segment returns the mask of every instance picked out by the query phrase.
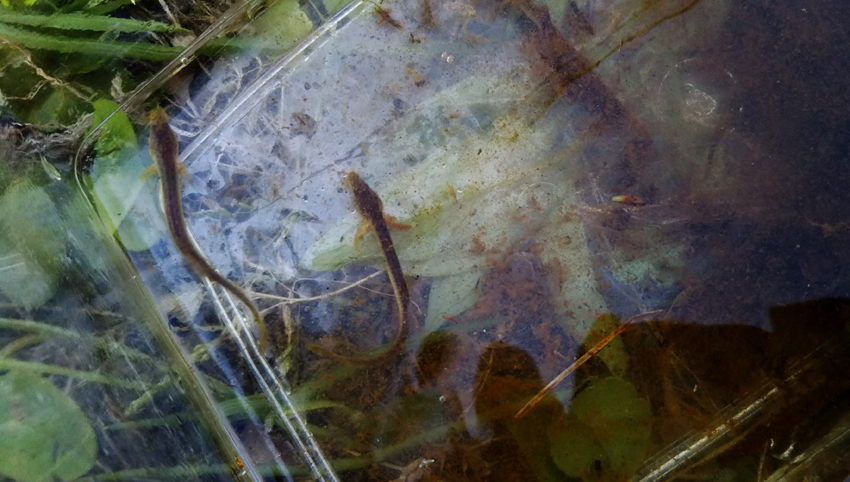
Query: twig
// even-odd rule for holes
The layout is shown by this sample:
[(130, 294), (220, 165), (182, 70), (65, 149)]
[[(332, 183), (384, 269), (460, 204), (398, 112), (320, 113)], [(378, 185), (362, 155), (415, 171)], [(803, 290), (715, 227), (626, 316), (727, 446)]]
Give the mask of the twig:
[(294, 303), (319, 300), (328, 298), (359, 286), (365, 283), (371, 279), (385, 273), (382, 271), (378, 271), (358, 281), (337, 290), (321, 295), (310, 297), (297, 298), (293, 297), (285, 297), (281, 296), (249, 291), (252, 296), (263, 299), (269, 299), (289, 303)]
[(525, 415), (560, 383), (568, 376), (612, 341), (630, 325), (634, 322), (660, 313), (664, 310), (656, 310), (650, 312), (644, 313), (634, 316), (618, 327), (601, 340), (594, 346), (557, 376), (545, 387), (539, 392), (521, 409), (515, 414), (514, 419), (519, 419)]

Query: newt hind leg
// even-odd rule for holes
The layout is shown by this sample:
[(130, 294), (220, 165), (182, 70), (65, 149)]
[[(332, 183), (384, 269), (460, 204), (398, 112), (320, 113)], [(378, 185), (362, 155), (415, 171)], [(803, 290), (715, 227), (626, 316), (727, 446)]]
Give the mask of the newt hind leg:
[(372, 232), (372, 223), (367, 221), (362, 221), (358, 227), (353, 239), (353, 246), (356, 251), (359, 245), (363, 238)]
[[(142, 172), (140, 179), (144, 181), (158, 173), (157, 163), (154, 163)], [(185, 166), (182, 162), (178, 161), (177, 166), (178, 173), (180, 177), (190, 181), (190, 176)]]

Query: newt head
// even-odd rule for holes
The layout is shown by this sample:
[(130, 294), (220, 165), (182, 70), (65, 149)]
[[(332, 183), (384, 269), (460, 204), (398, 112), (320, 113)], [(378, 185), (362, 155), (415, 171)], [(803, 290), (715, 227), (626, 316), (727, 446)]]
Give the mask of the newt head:
[(380, 229), (387, 230), (389, 226), (392, 228), (407, 231), (411, 226), (402, 223), (393, 217), (383, 212), (383, 204), (378, 194), (374, 192), (358, 174), (352, 171), (347, 174), (345, 178), (345, 185), (348, 190), (352, 192), (354, 203), (356, 209), (363, 219), (355, 235), (353, 244), (356, 251), (359, 244), (360, 240), (374, 229)]
[(350, 172), (346, 175), (345, 182), (345, 186), (351, 191), (355, 207), (359, 214), (366, 220), (375, 223), (377, 218), (382, 218), (383, 214), (383, 204), (380, 198), (366, 183), (356, 172)]
[(347, 190), (353, 191), (355, 185), (364, 182), (360, 176), (355, 171), (349, 171), (345, 176), (344, 181), (344, 185)]
[(179, 144), (174, 133), (168, 125), (169, 117), (161, 107), (156, 107), (149, 115), (149, 123), (151, 127), (149, 145), (150, 153), (153, 158), (176, 163), (179, 156)]
[(157, 162), (142, 173), (141, 179), (146, 179), (151, 176), (157, 170), (160, 162), (173, 163), (176, 165), (177, 172), (180, 177), (189, 178), (188, 172), (182, 162), (179, 161), (179, 143), (176, 136), (169, 126), (169, 117), (163, 108), (158, 106), (148, 114), (148, 122), (151, 127), (150, 131), (149, 150), (151, 157)]
[(150, 112), (148, 117), (148, 121), (149, 125), (154, 126), (165, 124), (169, 121), (169, 117), (162, 107), (158, 106)]

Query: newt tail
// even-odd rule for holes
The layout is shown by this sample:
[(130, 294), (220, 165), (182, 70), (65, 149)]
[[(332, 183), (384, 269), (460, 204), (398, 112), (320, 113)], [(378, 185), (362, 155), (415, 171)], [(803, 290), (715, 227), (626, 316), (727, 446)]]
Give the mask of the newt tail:
[(347, 357), (336, 353), (317, 345), (307, 346), (312, 351), (342, 361), (356, 364), (371, 365), (380, 364), (398, 354), (403, 348), (407, 339), (408, 331), (406, 316), (410, 296), (404, 277), (400, 262), (395, 250), (389, 230), (387, 216), (383, 212), (383, 204), (379, 197), (356, 172), (351, 172), (346, 175), (345, 184), (352, 193), (355, 207), (359, 214), (364, 218), (364, 222), (375, 231), (384, 260), (387, 267), (387, 271), (398, 307), (398, 325), (396, 338), (388, 348), (376, 355), (367, 357)]
[(195, 247), (187, 227), (183, 210), (180, 183), (179, 145), (176, 136), (168, 124), (169, 119), (164, 110), (158, 107), (150, 113), (149, 121), (151, 126), (149, 146), (151, 155), (155, 160), (161, 178), (163, 206), (168, 227), (175, 244), (191, 268), (198, 276), (207, 278), (220, 285), (248, 307), (258, 327), (260, 334), (260, 353), (266, 353), (266, 333), (264, 323), (257, 307), (242, 288), (220, 274)]

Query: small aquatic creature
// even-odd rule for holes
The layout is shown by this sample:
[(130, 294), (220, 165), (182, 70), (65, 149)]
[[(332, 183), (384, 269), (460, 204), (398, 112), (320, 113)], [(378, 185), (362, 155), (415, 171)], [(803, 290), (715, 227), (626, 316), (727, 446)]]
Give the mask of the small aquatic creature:
[(374, 11), (378, 18), (376, 21), (376, 24), (380, 24), (385, 22), (394, 27), (398, 29), (403, 29), (403, 25), (391, 16), (391, 10), (386, 8), (381, 7), (378, 5), (376, 5)]
[(633, 206), (643, 206), (645, 203), (640, 197), (636, 196), (623, 195), (620, 195), (612, 197), (612, 201)]
[(149, 120), (151, 127), (149, 146), (151, 155), (155, 160), (160, 175), (166, 222), (175, 244), (193, 271), (199, 276), (208, 278), (222, 286), (248, 307), (257, 324), (260, 334), (260, 352), (265, 354), (266, 344), (266, 333), (263, 320), (256, 306), (243, 289), (217, 272), (196, 248), (187, 227), (183, 211), (180, 187), (180, 169), (182, 165), (179, 160), (179, 146), (176, 136), (168, 124), (168, 116), (162, 108), (157, 108), (150, 115)]
[(410, 227), (383, 213), (383, 203), (379, 197), (356, 172), (351, 172), (346, 175), (345, 185), (352, 193), (356, 210), (363, 217), (364, 221), (355, 235), (354, 240), (355, 250), (361, 238), (369, 231), (374, 230), (387, 268), (388, 275), (398, 307), (398, 325), (396, 337), (388, 349), (374, 356), (359, 358), (343, 356), (316, 345), (309, 345), (309, 350), (343, 361), (360, 364), (373, 365), (384, 362), (400, 352), (406, 342), (408, 331), (406, 320), (406, 312), (410, 297), (399, 259), (396, 253), (389, 230), (389, 224), (398, 229), (409, 229)]

